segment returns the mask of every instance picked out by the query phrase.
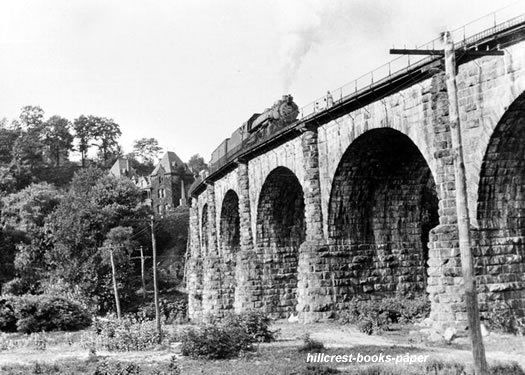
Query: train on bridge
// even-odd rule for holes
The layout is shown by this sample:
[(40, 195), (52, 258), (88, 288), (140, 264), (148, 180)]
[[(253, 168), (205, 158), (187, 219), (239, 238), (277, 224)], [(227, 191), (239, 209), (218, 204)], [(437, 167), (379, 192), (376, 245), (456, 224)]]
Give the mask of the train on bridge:
[(212, 153), (210, 163), (211, 170), (215, 171), (238, 154), (241, 150), (256, 144), (296, 121), (299, 114), (299, 108), (291, 95), (285, 95), (262, 113), (253, 114), (246, 122), (232, 133), (231, 137), (224, 140)]

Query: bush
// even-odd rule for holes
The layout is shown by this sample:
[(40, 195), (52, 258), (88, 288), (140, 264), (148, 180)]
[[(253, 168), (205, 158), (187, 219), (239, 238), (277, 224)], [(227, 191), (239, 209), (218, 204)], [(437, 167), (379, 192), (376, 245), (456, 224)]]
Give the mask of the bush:
[(369, 334), (376, 333), (389, 329), (392, 323), (412, 323), (427, 316), (430, 311), (430, 304), (427, 298), (417, 297), (413, 299), (393, 297), (389, 297), (381, 300), (361, 300), (355, 299), (350, 302), (347, 310), (340, 314), (338, 318), (339, 322), (343, 324), (357, 324), (360, 331)]
[(216, 326), (208, 325), (197, 328), (192, 328), (184, 331), (181, 338), (182, 344), (182, 354), (193, 358), (222, 359), (231, 358), (237, 356), (242, 352), (252, 350), (253, 338), (248, 335), (241, 327), (235, 326)]
[(16, 304), (17, 328), (18, 332), (28, 333), (46, 331), (74, 331), (86, 328), (91, 324), (91, 316), (77, 303), (61, 297), (56, 296), (38, 295), (27, 295), (19, 298)]
[(381, 326), (378, 326), (377, 323), (375, 325), (373, 320), (369, 317), (365, 317), (363, 320), (358, 323), (358, 327), (359, 331), (368, 335), (372, 335), (375, 332), (377, 332), (381, 330)]
[(324, 344), (320, 341), (311, 338), (310, 334), (308, 333), (303, 336), (303, 344), (299, 349), (300, 352), (308, 352), (319, 351), (324, 349)]
[(26, 280), (21, 278), (15, 278), (5, 283), (2, 287), (2, 293), (8, 295), (20, 296), (30, 292), (31, 287), (30, 283)]
[(20, 332), (27, 333), (46, 331), (73, 331), (82, 329), (88, 327), (91, 323), (90, 315), (78, 304), (67, 299), (55, 296), (37, 295), (28, 295), (24, 296), (13, 296), (0, 301), (0, 331), (11, 332), (16, 330)]
[(222, 318), (220, 324), (226, 326), (237, 326), (242, 328), (246, 334), (253, 338), (254, 342), (270, 342), (274, 341), (278, 331), (271, 331), (269, 328), (272, 320), (262, 312), (254, 311), (248, 311), (238, 314), (229, 314)]
[[(161, 344), (157, 330), (155, 321), (139, 321), (130, 317), (124, 317), (120, 320), (112, 317), (108, 319), (97, 319), (93, 322), (91, 336), (86, 340), (84, 340), (84, 346), (100, 348), (111, 351), (134, 351), (147, 350), (156, 348)], [(163, 332), (163, 339), (164, 343), (168, 343), (173, 339), (167, 332)]]
[(0, 300), (0, 331), (5, 332), (15, 332), (17, 328), (16, 325), (17, 319), (15, 313), (15, 308), (13, 302), (11, 298), (4, 298)]
[(229, 314), (221, 319), (216, 317), (211, 317), (210, 320), (213, 325), (206, 325), (183, 332), (182, 337), (182, 354), (196, 358), (200, 357), (212, 359), (218, 359), (234, 357), (245, 351), (251, 350), (254, 342), (270, 342), (275, 340), (276, 332), (269, 329), (271, 320), (261, 312), (253, 311), (249, 311), (241, 314)]
[(103, 358), (95, 360), (89, 359), (85, 361), (77, 359), (69, 359), (57, 361), (53, 363), (41, 363), (37, 362), (30, 365), (20, 364), (0, 365), (0, 373), (4, 375), (39, 374), (44, 374), (95, 375), (181, 375), (181, 370), (177, 359), (174, 355), (169, 362), (157, 362), (136, 364), (134, 362)]
[(308, 365), (305, 369), (300, 372), (300, 375), (322, 375), (339, 374), (340, 372), (339, 370), (325, 366), (319, 365)]
[(525, 318), (517, 314), (515, 310), (511, 309), (507, 304), (497, 304), (491, 306), (490, 310), (484, 315), (489, 329), (496, 331), (513, 334), (525, 335)]
[(515, 362), (511, 362), (509, 363), (497, 363), (491, 366), (490, 367), (490, 374), (493, 375), (525, 375), (525, 371), (521, 368), (519, 364)]
[[(163, 322), (167, 324), (171, 324), (178, 321), (183, 321), (187, 319), (187, 299), (179, 299), (172, 301), (165, 298), (161, 298), (159, 302), (160, 312), (161, 318)], [(143, 321), (151, 320), (155, 319), (155, 305), (153, 301), (144, 305), (139, 308), (136, 314), (137, 319)]]

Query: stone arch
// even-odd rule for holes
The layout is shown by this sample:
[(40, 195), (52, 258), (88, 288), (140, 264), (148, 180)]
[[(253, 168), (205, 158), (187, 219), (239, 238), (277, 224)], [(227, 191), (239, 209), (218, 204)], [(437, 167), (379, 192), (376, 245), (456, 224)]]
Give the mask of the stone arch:
[(261, 273), (261, 296), (263, 308), (270, 316), (277, 318), (284, 318), (295, 311), (297, 303), (297, 269), (299, 256), (298, 251), (306, 236), (304, 195), (302, 187), (298, 179), (292, 171), (284, 167), (276, 167), (267, 177), (262, 187), (257, 208), (256, 232), (257, 242), (257, 253), (262, 266)]
[(208, 255), (209, 238), (208, 237), (208, 205), (204, 204), (202, 208), (201, 217), (200, 224), (201, 222), (200, 229), (200, 241), (201, 255), (204, 256)]
[(482, 311), (489, 309), (509, 309), (516, 317), (523, 317), (525, 312), (525, 234), (525, 93), (522, 93), (513, 103), (502, 117), (492, 134), (486, 150), (480, 172), (480, 182), (478, 187), (477, 218), (479, 228), (477, 232), (476, 267), (480, 292), (480, 307)]
[(221, 207), (219, 225), (220, 226), (219, 247), (219, 253), (221, 258), (222, 268), (222, 309), (229, 310), (233, 309), (235, 296), (236, 280), (236, 271), (237, 255), (240, 249), (240, 227), (239, 204), (239, 198), (236, 192), (232, 190), (228, 190), (225, 195)]
[(435, 182), (428, 164), (416, 145), (407, 135), (391, 128), (380, 128), (367, 131), (352, 142), (343, 155), (336, 170), (330, 194), (328, 212), (328, 238), (335, 251), (344, 255), (335, 273), (342, 280), (332, 282), (342, 287), (335, 297), (339, 307), (356, 295), (366, 298), (376, 295), (409, 294), (424, 292), (426, 288), (429, 230), (439, 224), (438, 199)]

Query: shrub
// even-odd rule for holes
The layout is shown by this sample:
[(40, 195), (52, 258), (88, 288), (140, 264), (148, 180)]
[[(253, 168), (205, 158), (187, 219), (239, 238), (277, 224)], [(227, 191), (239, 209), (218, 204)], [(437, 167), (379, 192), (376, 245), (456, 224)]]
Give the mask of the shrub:
[[(179, 299), (172, 301), (165, 298), (161, 298), (159, 302), (160, 312), (161, 318), (164, 323), (170, 324), (177, 321), (182, 321), (186, 320), (187, 316), (187, 299)], [(155, 319), (155, 305), (153, 301), (144, 305), (139, 308), (136, 314), (137, 319), (142, 321), (151, 320)]]
[(144, 350), (157, 346), (159, 342), (158, 334), (155, 329), (151, 330), (149, 326), (151, 326), (151, 322), (146, 322), (134, 323), (130, 318), (124, 318), (120, 320), (113, 318), (108, 319), (96, 319), (93, 324), (93, 329), (96, 335), (96, 342), (104, 349), (111, 351), (119, 351)]
[(244, 329), (238, 326), (216, 326), (209, 325), (198, 328), (192, 328), (183, 332), (181, 338), (182, 344), (181, 349), (183, 355), (195, 358), (218, 359), (224, 359), (238, 356), (241, 352), (252, 350), (253, 337), (249, 336)]
[(380, 332), (383, 330), (388, 330), (392, 323), (411, 323), (428, 315), (430, 311), (430, 305), (427, 298), (417, 298), (412, 299), (397, 297), (391, 297), (380, 300), (361, 300), (355, 299), (350, 302), (348, 308), (338, 316), (339, 323), (346, 324), (357, 324), (360, 331), (369, 334)]
[(15, 308), (13, 304), (12, 298), (6, 298), (0, 299), (0, 331), (5, 332), (15, 332), (17, 327), (16, 328), (16, 324), (17, 320), (15, 314)]
[(229, 314), (222, 318), (220, 324), (226, 326), (237, 326), (242, 328), (246, 334), (253, 338), (254, 342), (271, 342), (275, 340), (278, 331), (271, 331), (270, 329), (271, 319), (262, 312), (254, 311), (249, 311), (238, 314)]
[(180, 375), (181, 371), (176, 357), (174, 355), (168, 363), (157, 362), (137, 364), (133, 362), (110, 359), (99, 359), (95, 361), (90, 360), (84, 361), (77, 359), (69, 359), (57, 361), (53, 363), (41, 363), (37, 362), (30, 365), (15, 364), (7, 365), (0, 365), (0, 374), (5, 375), (38, 374), (47, 374), (94, 375)]
[(91, 324), (91, 316), (77, 303), (61, 297), (56, 296), (36, 295), (26, 295), (18, 299), (15, 304), (15, 308), (17, 321), (17, 329), (19, 332), (28, 333), (46, 331), (73, 331), (83, 329), (87, 327)]
[(5, 283), (2, 287), (2, 293), (8, 295), (20, 296), (30, 292), (31, 287), (30, 283), (26, 280), (21, 278), (15, 278)]
[(0, 331), (9, 332), (17, 331), (27, 333), (46, 331), (73, 331), (83, 329), (90, 325), (91, 321), (90, 315), (81, 306), (76, 303), (61, 297), (41, 295), (27, 295), (25, 296), (13, 296), (0, 300)]
[(493, 375), (525, 375), (525, 371), (521, 368), (519, 364), (515, 362), (511, 362), (509, 363), (497, 363), (491, 366), (490, 367), (490, 374)]
[(488, 327), (492, 330), (507, 333), (525, 335), (525, 318), (517, 314), (515, 310), (511, 309), (507, 304), (497, 304), (491, 306), (490, 310), (485, 315)]
[(303, 344), (299, 349), (300, 352), (308, 352), (319, 351), (324, 349), (324, 344), (320, 341), (311, 338), (310, 334), (308, 333), (303, 336)]
[(97, 319), (93, 322), (91, 335), (83, 339), (83, 345), (90, 348), (96, 347), (111, 351), (134, 351), (147, 350), (156, 348), (163, 343), (168, 343), (174, 339), (168, 332), (163, 332), (163, 342), (159, 342), (159, 335), (157, 331), (155, 321), (141, 321), (128, 317), (123, 317), (120, 321), (112, 316), (111, 318)]
[(340, 372), (339, 370), (325, 366), (313, 365), (309, 365), (299, 373), (301, 374), (299, 375), (324, 375), (339, 374)]
[(374, 332), (378, 332), (381, 329), (380, 326), (375, 325), (373, 320), (369, 317), (365, 317), (363, 320), (358, 323), (358, 327), (359, 331), (368, 335), (372, 335)]

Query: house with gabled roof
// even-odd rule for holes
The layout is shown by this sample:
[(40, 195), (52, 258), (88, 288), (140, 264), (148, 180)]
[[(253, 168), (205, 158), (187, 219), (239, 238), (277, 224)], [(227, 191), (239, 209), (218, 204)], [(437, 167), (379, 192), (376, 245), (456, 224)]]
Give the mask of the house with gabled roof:
[(193, 174), (185, 163), (172, 151), (168, 151), (163, 156), (153, 171), (150, 176), (150, 193), (151, 205), (155, 215), (161, 216), (167, 211), (180, 205), (184, 207), (187, 203), (188, 190), (194, 180)]

